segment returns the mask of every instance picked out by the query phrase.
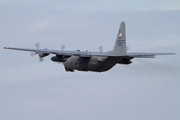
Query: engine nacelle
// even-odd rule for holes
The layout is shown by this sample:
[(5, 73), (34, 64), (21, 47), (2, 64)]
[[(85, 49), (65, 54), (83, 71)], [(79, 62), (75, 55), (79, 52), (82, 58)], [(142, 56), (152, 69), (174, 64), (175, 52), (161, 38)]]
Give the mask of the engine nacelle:
[(131, 64), (133, 62), (131, 60), (127, 58), (123, 58), (122, 60), (117, 63), (122, 64)]
[(49, 53), (38, 53), (39, 55), (39, 57), (44, 57), (49, 55)]
[(67, 57), (59, 56), (61, 55), (57, 55), (51, 58), (51, 60), (55, 62), (63, 62), (67, 61)]

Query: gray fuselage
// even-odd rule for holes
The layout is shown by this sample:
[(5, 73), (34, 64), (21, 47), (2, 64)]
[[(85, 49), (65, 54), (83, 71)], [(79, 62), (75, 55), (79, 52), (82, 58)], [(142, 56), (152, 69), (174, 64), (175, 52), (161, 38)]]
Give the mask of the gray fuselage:
[(66, 62), (63, 62), (66, 71), (70, 71), (73, 72), (74, 70), (83, 71), (88, 71), (101, 72), (106, 71), (110, 69), (120, 61), (122, 60), (122, 57), (100, 57), (96, 56), (88, 57), (70, 56), (72, 57), (68, 58)]

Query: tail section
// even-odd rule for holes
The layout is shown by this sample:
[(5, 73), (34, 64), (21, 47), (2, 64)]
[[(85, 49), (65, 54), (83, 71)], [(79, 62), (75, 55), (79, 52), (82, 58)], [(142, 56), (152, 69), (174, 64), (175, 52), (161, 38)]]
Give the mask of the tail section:
[(122, 21), (120, 26), (116, 40), (113, 51), (114, 54), (121, 56), (125, 56), (126, 54), (126, 35), (125, 26), (125, 22)]

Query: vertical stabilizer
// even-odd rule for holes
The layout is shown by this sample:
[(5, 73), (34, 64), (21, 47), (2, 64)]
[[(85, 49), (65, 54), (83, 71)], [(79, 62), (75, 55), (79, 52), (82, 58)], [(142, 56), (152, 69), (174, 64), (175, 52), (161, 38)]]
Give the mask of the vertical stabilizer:
[(126, 34), (125, 27), (125, 23), (126, 22), (122, 21), (118, 32), (114, 47), (113, 52), (115, 54), (121, 56), (125, 56), (126, 54)]

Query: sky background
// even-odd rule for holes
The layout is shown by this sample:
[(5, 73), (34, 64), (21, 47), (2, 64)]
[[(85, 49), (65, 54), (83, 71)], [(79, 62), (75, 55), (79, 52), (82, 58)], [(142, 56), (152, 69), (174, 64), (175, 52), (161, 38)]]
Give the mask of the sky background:
[[(180, 2), (179, 0), (135, 0), (137, 1), (129, 0), (124, 1), (118, 0), (94, 0), (88, 1), (78, 0), (74, 1), (70, 0), (56, 0), (52, 1), (42, 0), (0, 0), (0, 53), (1, 57), (0, 62), (0, 119), (3, 120), (93, 120), (151, 120), (179, 120), (180, 118), (180, 60)], [(102, 73), (88, 72), (65, 72), (63, 65), (50, 61), (51, 55), (45, 58), (43, 62), (38, 62), (38, 56), (31, 58), (29, 52), (8, 50), (3, 50), (3, 46), (14, 47), (35, 48), (35, 43), (40, 42), (40, 48), (57, 49), (61, 49), (62, 44), (66, 45), (66, 50), (81, 50), (98, 51), (98, 46), (103, 46), (103, 51), (113, 50), (113, 48), (119, 26), (121, 21), (125, 21), (126, 25), (126, 32), (127, 46), (130, 48), (128, 52), (171, 52), (178, 55), (166, 56), (158, 56), (152, 59), (133, 59), (131, 65), (117, 65), (110, 70)]]

